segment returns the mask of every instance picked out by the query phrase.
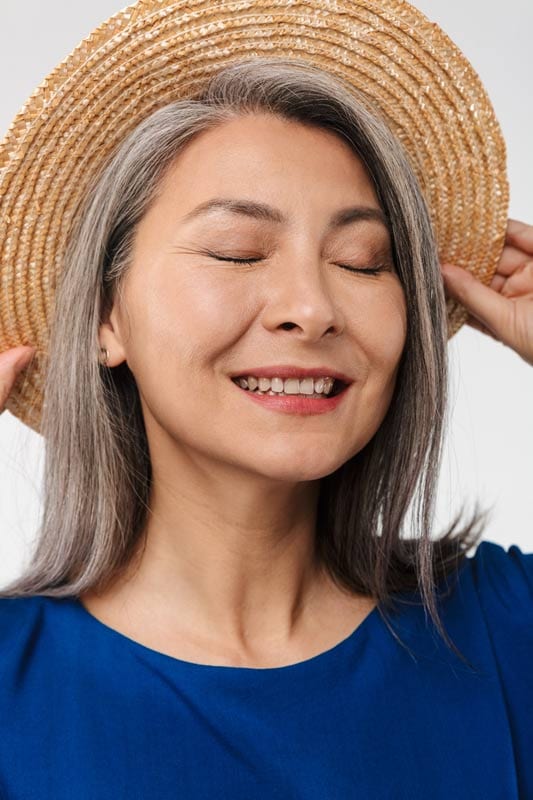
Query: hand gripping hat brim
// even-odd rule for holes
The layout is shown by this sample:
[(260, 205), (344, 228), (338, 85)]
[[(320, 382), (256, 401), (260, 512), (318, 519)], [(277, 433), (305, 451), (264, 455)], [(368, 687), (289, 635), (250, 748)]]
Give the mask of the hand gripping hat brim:
[[(194, 94), (205, 80), (228, 63), (257, 56), (296, 58), (308, 62), (344, 79), (367, 96), (379, 110), (402, 143), (426, 198), (438, 243), (440, 260), (458, 264), (489, 285), (504, 245), (509, 200), (505, 143), (488, 95), (472, 66), (441, 28), (408, 3), (397, 0), (245, 0), (234, 2), (206, 0), (142, 0), (111, 17), (78, 45), (35, 90), (12, 123), (0, 147), (0, 352), (23, 343), (36, 347), (36, 357), (16, 382), (7, 404), (8, 409), (37, 432), (40, 428), (44, 363), (47, 355), (56, 281), (61, 270), (69, 231), (86, 189), (108, 155), (141, 120), (172, 100)], [(449, 298), (447, 304), (449, 337), (461, 327), (468, 315), (464, 308)]]

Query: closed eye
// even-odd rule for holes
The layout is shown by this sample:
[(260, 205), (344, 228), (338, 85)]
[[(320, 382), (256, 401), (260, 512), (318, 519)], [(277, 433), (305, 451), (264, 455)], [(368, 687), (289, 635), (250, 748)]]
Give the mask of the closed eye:
[[(388, 265), (383, 264), (372, 268), (356, 268), (343, 264), (338, 264), (338, 266), (349, 271), (359, 273), (366, 273), (374, 275), (389, 269)], [(254, 263), (262, 260), (261, 258), (243, 259), (228, 257), (222, 257), (214, 254), (209, 254), (214, 258), (221, 261), (239, 264), (244, 264), (250, 266)]]
[(349, 271), (359, 273), (366, 273), (374, 275), (378, 274), (381, 272), (389, 270), (388, 265), (379, 265), (375, 267), (371, 268), (355, 268), (348, 265), (338, 264), (338, 266)]
[(250, 259), (242, 259), (227, 257), (223, 257), (210, 253), (209, 255), (218, 260), (228, 262), (240, 264), (252, 265), (254, 263), (261, 260), (260, 258)]

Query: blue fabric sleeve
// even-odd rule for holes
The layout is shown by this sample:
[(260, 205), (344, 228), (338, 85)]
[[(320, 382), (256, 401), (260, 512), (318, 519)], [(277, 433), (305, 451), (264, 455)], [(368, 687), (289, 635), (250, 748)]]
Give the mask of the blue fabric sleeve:
[[(489, 591), (486, 597), (492, 596), (496, 607), (512, 611), (521, 610), (531, 620), (533, 613), (533, 553), (525, 553), (516, 545), (511, 545), (507, 551), (500, 545), (493, 542), (485, 541), (479, 545), (476, 555), (476, 562), (484, 574), (484, 581)], [(516, 622), (521, 622), (519, 617)]]
[(504, 547), (492, 542), (484, 541), (479, 546), (473, 563), (474, 579), (487, 625), (498, 661), (507, 667), (515, 667), (517, 671), (515, 679), (524, 678), (524, 686), (531, 694), (533, 670), (525, 668), (533, 664), (533, 553), (525, 553), (516, 545), (511, 545), (507, 551)]
[(496, 543), (485, 541), (478, 546), (473, 562), (474, 580), (498, 668), (502, 690), (505, 700), (514, 743), (517, 771), (520, 776), (519, 797), (533, 798), (533, 553), (525, 553), (516, 545), (511, 545), (508, 550)]

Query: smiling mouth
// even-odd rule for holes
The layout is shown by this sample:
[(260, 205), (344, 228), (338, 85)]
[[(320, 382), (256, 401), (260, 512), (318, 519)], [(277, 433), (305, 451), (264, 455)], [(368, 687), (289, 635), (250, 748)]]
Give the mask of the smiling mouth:
[(324, 392), (308, 394), (301, 392), (292, 393), (278, 392), (272, 390), (260, 391), (259, 388), (251, 389), (245, 385), (241, 385), (240, 381), (246, 381), (246, 376), (239, 376), (230, 378), (236, 385), (244, 391), (263, 395), (287, 397), (292, 397), (326, 399), (334, 397), (342, 393), (349, 385), (338, 379), (334, 379), (333, 385), (331, 390), (328, 394), (322, 393)]

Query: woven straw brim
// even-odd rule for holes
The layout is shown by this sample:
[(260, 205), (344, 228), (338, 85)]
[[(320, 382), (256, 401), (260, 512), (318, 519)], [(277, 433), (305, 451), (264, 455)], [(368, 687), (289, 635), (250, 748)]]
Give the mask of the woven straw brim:
[[(505, 144), (488, 95), (469, 62), (444, 32), (410, 4), (393, 0), (307, 0), (295, 3), (283, 0), (233, 2), (142, 0), (111, 17), (78, 45), (35, 91), (15, 119), (0, 147), (0, 352), (23, 343), (37, 347), (37, 356), (15, 385), (6, 407), (37, 432), (40, 427), (44, 359), (47, 354), (56, 282), (62, 267), (68, 234), (87, 185), (116, 145), (146, 116), (175, 99), (194, 94), (211, 75), (229, 63), (258, 56), (294, 58), (309, 62), (345, 80), (370, 97), (404, 146), (429, 205), (442, 261), (450, 261), (471, 271), (486, 285), (490, 282), (503, 248), (509, 200)], [(450, 337), (465, 323), (466, 311), (450, 299), (447, 306)]]

